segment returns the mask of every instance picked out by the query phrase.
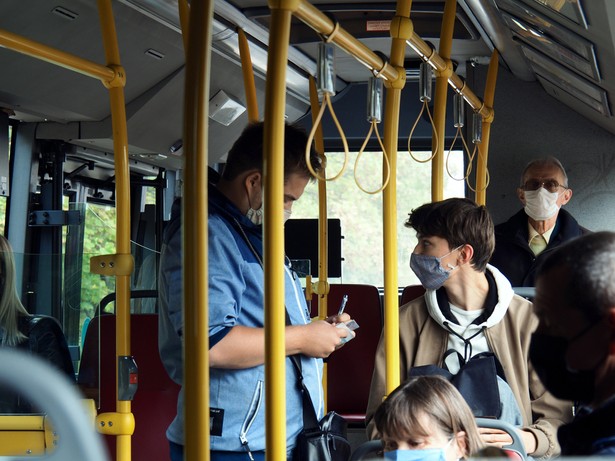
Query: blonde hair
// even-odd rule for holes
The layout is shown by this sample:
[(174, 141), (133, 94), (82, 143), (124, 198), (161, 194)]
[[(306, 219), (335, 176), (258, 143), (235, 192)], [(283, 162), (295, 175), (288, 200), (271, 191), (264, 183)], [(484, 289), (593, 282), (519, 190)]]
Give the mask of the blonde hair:
[(411, 379), (394, 390), (389, 396), (378, 408), (374, 416), (374, 421), (382, 439), (387, 440), (412, 440), (418, 437), (428, 437), (432, 435), (424, 423), (426, 416), (429, 426), (437, 427), (449, 438), (455, 437), (459, 432), (464, 432), (465, 445), (466, 449), (465, 458), (475, 453), (481, 448), (482, 444), (474, 417), (469, 407), (460, 393), (451, 383), (439, 376), (419, 376)]
[(24, 334), (19, 331), (18, 324), (19, 315), (29, 315), (28, 311), (24, 307), (19, 299), (15, 285), (16, 271), (12, 247), (7, 239), (0, 235), (0, 327), (4, 328), (4, 334), (2, 341), (2, 346), (16, 346), (27, 338)]

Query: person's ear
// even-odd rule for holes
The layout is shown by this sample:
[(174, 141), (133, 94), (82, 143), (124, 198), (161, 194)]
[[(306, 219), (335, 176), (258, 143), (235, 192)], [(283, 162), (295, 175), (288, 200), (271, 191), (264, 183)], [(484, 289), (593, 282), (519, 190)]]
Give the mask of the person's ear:
[(243, 179), (243, 184), (247, 194), (247, 203), (248, 207), (255, 209), (259, 209), (261, 207), (263, 198), (262, 189), (262, 173), (257, 170), (252, 170), (245, 175)]
[(456, 450), (456, 459), (466, 458), (469, 456), (467, 443), (466, 440), (466, 431), (460, 431), (455, 434), (455, 443), (453, 444)]
[(464, 264), (468, 263), (472, 260), (474, 252), (474, 251), (473, 247), (469, 244), (464, 244), (460, 249), (459, 256), (458, 258), (459, 264)]
[(573, 193), (572, 189), (566, 189), (563, 193), (560, 198), (560, 206), (562, 206), (568, 203), (572, 197)]
[(521, 188), (517, 188), (517, 196), (524, 206), (525, 206), (525, 201), (524, 190)]
[(261, 172), (257, 170), (253, 170), (253, 171), (249, 173), (245, 176), (244, 183), (249, 192), (250, 191), (257, 186), (262, 188), (262, 176)]

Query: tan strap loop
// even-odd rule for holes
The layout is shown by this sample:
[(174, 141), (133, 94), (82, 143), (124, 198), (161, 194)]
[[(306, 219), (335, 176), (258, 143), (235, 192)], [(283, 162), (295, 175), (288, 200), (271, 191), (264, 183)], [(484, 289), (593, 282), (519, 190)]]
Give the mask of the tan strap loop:
[(435, 49), (433, 48), (431, 48), (431, 52), (429, 56), (426, 56), (426, 58), (425, 62), (427, 63), (431, 63), (431, 61), (436, 53)]
[(336, 21), (334, 25), (334, 27), (331, 33), (327, 36), (326, 35), (325, 42), (327, 43), (331, 43), (334, 38), (338, 33), (340, 29), (340, 27), (339, 22)]
[(383, 70), (384, 71), (388, 64), (386, 61), (384, 61), (382, 67), (378, 70), (376, 72), (376, 69), (372, 69), (372, 72), (375, 78), (379, 78), (382, 74)]

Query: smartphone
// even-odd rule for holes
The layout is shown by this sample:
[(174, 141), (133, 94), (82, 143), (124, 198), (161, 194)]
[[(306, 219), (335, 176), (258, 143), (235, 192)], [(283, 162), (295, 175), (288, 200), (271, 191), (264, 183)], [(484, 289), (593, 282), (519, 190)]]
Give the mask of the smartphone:
[(341, 344), (344, 344), (354, 338), (354, 336), (351, 332), (359, 327), (358, 323), (354, 320), (351, 320), (347, 322), (343, 322), (336, 324), (336, 327), (346, 329), (348, 334), (343, 338), (341, 340)]

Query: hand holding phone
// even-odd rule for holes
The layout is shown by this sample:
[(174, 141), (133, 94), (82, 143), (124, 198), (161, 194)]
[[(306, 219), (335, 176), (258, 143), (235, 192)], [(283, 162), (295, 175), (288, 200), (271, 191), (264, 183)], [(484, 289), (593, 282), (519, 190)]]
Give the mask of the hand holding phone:
[(352, 319), (346, 322), (342, 322), (335, 325), (337, 328), (341, 328), (347, 330), (347, 334), (345, 337), (341, 338), (341, 344), (344, 344), (354, 338), (354, 334), (351, 332), (355, 330), (360, 327), (359, 326), (357, 322)]

